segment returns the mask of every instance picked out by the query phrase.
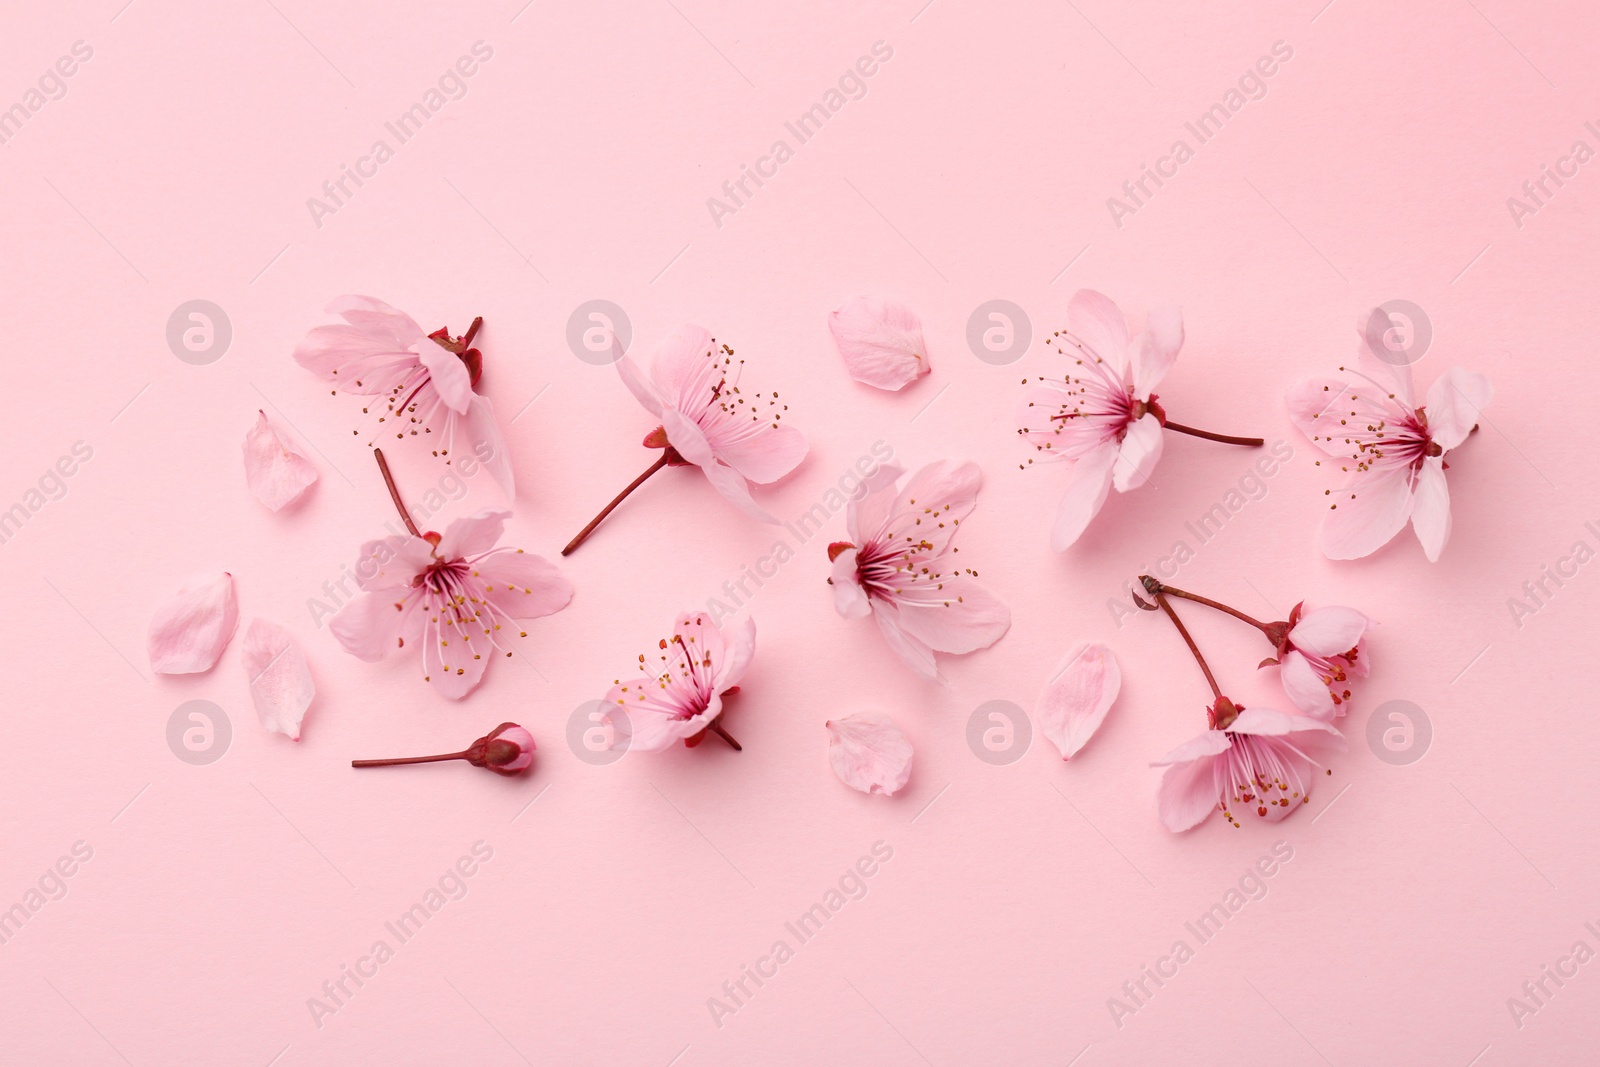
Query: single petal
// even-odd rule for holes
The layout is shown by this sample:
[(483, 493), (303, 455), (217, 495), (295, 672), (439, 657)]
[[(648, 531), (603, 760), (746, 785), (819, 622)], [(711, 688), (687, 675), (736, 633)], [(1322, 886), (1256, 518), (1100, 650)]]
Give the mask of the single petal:
[(722, 661), (714, 680), (713, 689), (720, 693), (740, 683), (753, 658), (756, 639), (756, 626), (752, 616), (747, 616), (722, 634), (725, 646), (721, 656)]
[(1164, 767), (1191, 763), (1198, 760), (1226, 752), (1231, 746), (1226, 733), (1219, 730), (1208, 730), (1183, 743), (1162, 758), (1151, 763), (1152, 767)]
[(1068, 303), (1068, 331), (1073, 341), (1080, 343), (1089, 350), (1088, 358), (1098, 355), (1119, 377), (1127, 372), (1129, 337), (1126, 317), (1113, 301), (1102, 293), (1085, 289), (1075, 293)]
[(619, 344), (614, 341), (612, 350), (616, 356), (614, 363), (624, 383), (646, 410), (658, 418), (662, 415), (663, 403), (656, 390), (629, 356), (623, 354)]
[(857, 566), (858, 548), (852, 547), (839, 553), (832, 563), (831, 581), (836, 609), (841, 616), (848, 618), (863, 618), (872, 612), (870, 602), (858, 579)]
[(1309, 716), (1284, 712), (1275, 709), (1253, 706), (1241, 710), (1227, 731), (1235, 733), (1269, 736), (1283, 736), (1298, 732), (1325, 733), (1339, 737), (1339, 731), (1329, 723)]
[(442, 346), (438, 341), (430, 337), (425, 337), (416, 342), (416, 351), (421, 362), (428, 369), (432, 385), (449, 409), (459, 414), (466, 412), (475, 394), (472, 388), (470, 372), (462, 359)]
[(419, 641), (424, 676), (439, 694), (450, 700), (460, 700), (476, 688), (481, 681), (490, 656), (494, 654), (494, 648), (475, 619), (462, 620), (436, 606), (430, 614), (425, 614)]
[(899, 657), (920, 676), (928, 680), (943, 683), (944, 679), (940, 673), (932, 650), (924, 643), (904, 632), (900, 625), (898, 611), (894, 605), (876, 601), (872, 603), (872, 612), (881, 634)]
[[(1379, 308), (1374, 310), (1361, 330), (1362, 338), (1358, 346), (1357, 370), (1362, 375), (1379, 385), (1384, 392), (1391, 395), (1401, 405), (1407, 408), (1415, 408), (1413, 378), (1411, 363), (1402, 361), (1396, 362), (1383, 337), (1390, 326), (1389, 316)], [(1380, 348), (1384, 354), (1379, 356)]]
[(164, 674), (200, 673), (211, 670), (237, 629), (238, 613), (234, 584), (231, 574), (224, 573), (216, 577), (193, 579), (159, 607), (151, 621), (148, 634), (148, 652), (153, 671)]
[(1486, 376), (1459, 368), (1450, 368), (1434, 381), (1428, 392), (1426, 410), (1430, 437), (1446, 452), (1462, 443), (1479, 421), (1482, 409), (1486, 407), (1493, 397), (1493, 389)]
[(1347, 455), (1350, 450), (1345, 434), (1341, 429), (1339, 411), (1349, 385), (1348, 379), (1323, 374), (1303, 380), (1290, 387), (1285, 394), (1285, 402), (1292, 421), (1305, 437), (1325, 453), (1337, 456)]
[(495, 608), (516, 620), (543, 617), (561, 611), (570, 603), (574, 593), (574, 586), (551, 562), (540, 556), (517, 549), (499, 549), (475, 559), (472, 563), (474, 574), (485, 583), (485, 596)]
[(685, 324), (651, 350), (650, 363), (651, 379), (665, 404), (691, 416), (711, 403), (712, 391), (722, 374), (724, 363), (713, 354), (711, 333), (703, 327)]
[(891, 461), (880, 465), (863, 479), (863, 487), (859, 494), (851, 497), (846, 508), (846, 525), (851, 541), (859, 544), (882, 529), (893, 510), (898, 497), (895, 486), (904, 473), (903, 468)]
[(402, 592), (411, 585), (416, 577), (433, 563), (433, 547), (424, 539), (403, 534), (365, 542), (360, 548), (354, 570), (360, 588), (367, 592), (396, 590)]
[(892, 796), (907, 784), (910, 776), (913, 752), (910, 742), (896, 724), (886, 716), (874, 713), (857, 713), (844, 718), (825, 722), (825, 728), (829, 735), (829, 759), (835, 774), (847, 785), (863, 793)]
[(1036, 712), (1043, 733), (1061, 752), (1063, 760), (1070, 760), (1099, 728), (1120, 690), (1120, 669), (1110, 649), (1102, 644), (1079, 645), (1069, 656), (1040, 696)]
[(1448, 490), (1441, 457), (1431, 457), (1424, 460), (1418, 474), (1411, 517), (1414, 530), (1428, 560), (1435, 563), (1442, 553), (1451, 531), (1451, 517)]
[(262, 726), (269, 731), (283, 734), (292, 740), (299, 741), (303, 716), (314, 698), (316, 690), (305, 655), (286, 629), (265, 620), (255, 618), (248, 627), (242, 645), (242, 659), (253, 701)]
[(336, 297), (325, 309), (328, 313), (341, 315), (347, 322), (397, 351), (409, 350), (423, 335), (423, 331), (410, 316), (375, 298), (352, 294)]
[(1329, 498), (1334, 502), (1321, 527), (1320, 540), (1323, 553), (1331, 559), (1356, 559), (1369, 555), (1387, 543), (1404, 527), (1411, 516), (1413, 497), (1408, 470), (1404, 468), (1359, 473), (1345, 488), (1333, 492)]
[(436, 551), (438, 558), (448, 561), (474, 556), (487, 552), (496, 545), (503, 533), (505, 521), (513, 514), (504, 508), (483, 508), (472, 515), (453, 520), (445, 529)]
[(508, 499), (515, 499), (515, 483), (509, 451), (488, 397), (474, 394), (465, 414), (455, 418), (451, 450), (453, 459), (464, 448), (489, 471)]
[(930, 371), (920, 323), (915, 314), (903, 306), (889, 301), (859, 297), (829, 315), (830, 331), (850, 377), (857, 381), (880, 389), (897, 391)]
[(258, 421), (247, 434), (244, 443), (244, 459), (248, 486), (255, 498), (274, 513), (298, 499), (318, 478), (317, 471), (303, 457), (287, 448), (272, 428), (263, 411), (258, 411)]
[(1153, 413), (1146, 413), (1142, 418), (1128, 427), (1119, 448), (1113, 470), (1113, 484), (1119, 493), (1141, 487), (1149, 478), (1162, 454), (1164, 443), (1164, 431), (1159, 418)]
[(1063, 552), (1078, 539), (1104, 504), (1112, 485), (1114, 464), (1119, 454), (1117, 442), (1107, 442), (1076, 461), (1070, 480), (1059, 506), (1052, 531), (1052, 549)]
[(1133, 349), (1133, 392), (1138, 399), (1148, 400), (1153, 391), (1174, 363), (1184, 341), (1184, 330), (1181, 310), (1177, 305), (1165, 304), (1152, 308), (1147, 316), (1145, 327)]
[(993, 645), (1008, 631), (1011, 619), (1009, 609), (992, 592), (963, 578), (944, 590), (923, 586), (927, 596), (904, 596), (897, 598), (898, 622), (901, 631), (934, 650), (951, 654), (964, 654)]
[(1333, 718), (1336, 707), (1328, 687), (1306, 656), (1300, 652), (1292, 650), (1285, 653), (1280, 662), (1280, 682), (1291, 703), (1305, 713), (1326, 720)]
[(685, 459), (699, 467), (708, 480), (723, 497), (750, 516), (767, 523), (777, 524), (778, 520), (755, 503), (750, 494), (747, 481), (742, 475), (716, 458), (704, 436), (690, 419), (675, 409), (665, 408), (662, 413), (664, 427), (670, 443)]
[(346, 603), (329, 622), (329, 630), (345, 651), (367, 662), (378, 662), (399, 646), (402, 628), (407, 618), (407, 595), (405, 590), (394, 589), (389, 591), (369, 592)]
[(764, 426), (759, 432), (739, 438), (720, 442), (715, 447), (716, 454), (743, 477), (759, 484), (765, 484), (778, 480), (793, 471), (807, 454), (809, 445), (803, 433), (790, 426), (779, 424)]
[(1163, 825), (1171, 832), (1182, 833), (1204, 822), (1220, 806), (1221, 788), (1217, 780), (1215, 757), (1203, 757), (1194, 761), (1169, 766), (1163, 775), (1158, 791), (1158, 814)]
[(1289, 639), (1292, 645), (1316, 655), (1327, 657), (1343, 654), (1356, 647), (1372, 622), (1362, 613), (1352, 608), (1341, 606), (1329, 606), (1306, 612), (1289, 632)]
[[(335, 382), (347, 392), (372, 394), (386, 392), (394, 386), (394, 376), (415, 368), (416, 354), (357, 327), (346, 324), (330, 324), (312, 328), (296, 346), (292, 356), (300, 365), (321, 377)], [(390, 372), (370, 381), (349, 373), (349, 368), (370, 369), (389, 364)]]

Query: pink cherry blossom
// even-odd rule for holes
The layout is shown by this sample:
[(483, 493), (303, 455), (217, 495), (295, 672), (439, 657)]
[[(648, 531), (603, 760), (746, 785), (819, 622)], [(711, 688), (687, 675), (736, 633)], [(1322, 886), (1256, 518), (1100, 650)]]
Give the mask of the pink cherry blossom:
[(896, 487), (904, 472), (897, 465), (885, 464), (866, 480), (864, 493), (847, 504), (848, 540), (829, 545), (836, 611), (847, 618), (874, 617), (884, 638), (904, 662), (924, 678), (943, 682), (934, 653), (965, 654), (994, 644), (1010, 628), (1010, 610), (975, 580), (978, 572), (958, 565), (953, 540), (960, 524), (973, 510), (983, 475), (976, 464), (937, 461), (913, 473), (902, 490)]
[(154, 671), (163, 674), (204, 673), (214, 666), (237, 629), (238, 610), (233, 579), (229, 572), (217, 576), (192, 579), (159, 607), (151, 621), (147, 641), (149, 658)]
[(930, 372), (920, 321), (914, 313), (898, 303), (860, 296), (831, 313), (829, 317), (830, 331), (850, 376), (856, 381), (884, 390), (897, 391)]
[(1168, 304), (1150, 310), (1143, 332), (1132, 337), (1124, 314), (1109, 298), (1093, 290), (1079, 290), (1068, 303), (1067, 328), (1046, 339), (1070, 364), (1061, 378), (1042, 377), (1025, 391), (1020, 402), (1021, 435), (1044, 459), (1072, 461), (1073, 469), (1053, 526), (1051, 544), (1056, 551), (1064, 551), (1078, 539), (1103, 506), (1112, 488), (1125, 493), (1146, 483), (1163, 453), (1165, 428), (1222, 443), (1260, 446), (1261, 439), (1231, 437), (1195, 429), (1170, 421), (1153, 391), (1173, 364), (1185, 339), (1180, 309)]
[(1281, 683), (1291, 702), (1300, 710), (1325, 721), (1333, 721), (1345, 714), (1352, 693), (1347, 684), (1352, 677), (1367, 677), (1370, 667), (1364, 634), (1376, 624), (1359, 611), (1348, 607), (1332, 606), (1301, 613), (1301, 604), (1291, 612), (1278, 660)]
[(377, 661), (408, 644), (420, 650), (423, 675), (444, 698), (462, 699), (479, 684), (491, 653), (511, 654), (511, 638), (528, 636), (517, 621), (550, 615), (565, 608), (573, 596), (573, 585), (543, 558), (514, 548), (496, 547), (511, 512), (491, 507), (450, 523), (443, 534), (395, 535), (363, 544), (354, 570), (364, 594), (344, 606), (328, 625), (345, 650), (363, 660)]
[(681, 739), (689, 748), (698, 744), (707, 730), (715, 732), (736, 749), (741, 748), (719, 723), (725, 696), (735, 691), (754, 654), (756, 629), (751, 617), (722, 630), (705, 612), (684, 612), (677, 617), (672, 637), (660, 640), (656, 665), (648, 665), (645, 655), (638, 656), (639, 676), (616, 682), (606, 696), (606, 718), (630, 747), (643, 751), (663, 751)]
[(892, 796), (906, 785), (910, 777), (913, 752), (911, 744), (899, 727), (887, 716), (871, 712), (854, 714), (823, 724), (829, 736), (829, 759), (835, 774), (847, 785), (863, 793)]
[(258, 421), (245, 437), (244, 454), (247, 482), (252, 493), (262, 505), (275, 512), (299, 499), (310, 486), (318, 480), (318, 473), (311, 464), (284, 444), (273, 429), (263, 411), (258, 411)]
[(347, 393), (380, 398), (363, 407), (363, 414), (376, 414), (379, 438), (392, 431), (395, 438), (434, 436), (433, 453), (450, 463), (468, 454), (487, 467), (510, 499), (516, 495), (508, 451), (488, 398), (474, 391), (482, 372), (482, 354), (471, 345), (482, 320), (477, 319), (462, 338), (450, 337), (444, 328), (427, 335), (411, 317), (381, 301), (366, 296), (348, 295), (336, 298), (325, 310), (343, 317), (347, 324), (314, 327), (295, 349), (294, 357), (301, 365)]
[(242, 644), (242, 660), (253, 702), (262, 726), (269, 731), (282, 734), (294, 741), (300, 740), (302, 718), (315, 697), (316, 689), (305, 655), (290, 633), (282, 627), (262, 619), (254, 619), (248, 626)]
[(1110, 649), (1103, 644), (1083, 644), (1068, 655), (1041, 695), (1036, 712), (1043, 735), (1054, 744), (1065, 760), (1070, 760), (1096, 732), (1119, 693), (1121, 680), (1120, 668)]
[(1320, 744), (1343, 748), (1337, 729), (1321, 719), (1263, 708), (1241, 708), (1222, 697), (1210, 712), (1213, 726), (1152, 765), (1166, 768), (1158, 794), (1159, 816), (1169, 831), (1182, 832), (1202, 823), (1214, 811), (1220, 809), (1231, 825), (1240, 826), (1240, 816), (1252, 815), (1275, 823), (1308, 802), (1317, 763), (1311, 754)]
[(1329, 455), (1340, 459), (1348, 480), (1339, 489), (1327, 491), (1331, 499), (1319, 536), (1323, 553), (1334, 560), (1366, 557), (1390, 541), (1410, 522), (1428, 561), (1437, 561), (1448, 539), (1452, 522), (1445, 476), (1448, 454), (1469, 437), (1494, 392), (1484, 375), (1457, 368), (1448, 369), (1431, 384), (1423, 406), (1414, 402), (1411, 367), (1377, 356), (1363, 338), (1355, 368), (1342, 367), (1339, 375), (1314, 377), (1292, 387), (1285, 398), (1292, 419), (1312, 443)]

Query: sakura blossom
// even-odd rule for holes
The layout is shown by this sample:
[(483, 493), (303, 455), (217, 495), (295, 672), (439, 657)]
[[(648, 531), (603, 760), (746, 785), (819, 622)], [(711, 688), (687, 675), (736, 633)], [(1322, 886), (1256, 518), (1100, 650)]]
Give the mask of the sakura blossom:
[(862, 712), (826, 722), (824, 726), (829, 736), (829, 757), (831, 767), (843, 783), (863, 793), (892, 796), (906, 785), (910, 777), (913, 752), (911, 744), (899, 727), (886, 714)]
[(615, 364), (626, 386), (645, 409), (661, 423), (642, 440), (646, 448), (661, 449), (661, 456), (608, 504), (562, 551), (563, 556), (572, 553), (625, 498), (665, 466), (696, 466), (723, 497), (750, 516), (770, 524), (778, 521), (752, 499), (748, 483), (769, 484), (789, 474), (807, 454), (808, 445), (803, 433), (781, 422), (786, 408), (776, 393), (745, 393), (740, 385), (744, 363), (727, 344), (719, 344), (700, 326), (684, 326), (653, 352), (648, 376), (617, 346)]
[(1153, 391), (1174, 363), (1185, 337), (1179, 308), (1165, 304), (1149, 311), (1143, 332), (1131, 336), (1125, 315), (1107, 296), (1092, 290), (1079, 290), (1068, 303), (1066, 328), (1045, 339), (1069, 364), (1062, 377), (1041, 376), (1021, 397), (1019, 434), (1036, 450), (1039, 459), (1071, 461), (1072, 471), (1052, 528), (1051, 547), (1062, 552), (1076, 542), (1103, 506), (1112, 488), (1125, 493), (1146, 483), (1163, 453), (1165, 429), (1227, 444), (1259, 447), (1263, 440), (1222, 435), (1176, 423), (1170, 419)]
[(354, 569), (362, 594), (345, 605), (328, 624), (345, 651), (373, 663), (408, 645), (420, 652), (423, 677), (441, 696), (458, 701), (481, 683), (490, 655), (512, 655), (512, 637), (528, 637), (521, 622), (565, 609), (574, 594), (572, 585), (549, 561), (516, 548), (497, 546), (512, 512), (490, 507), (451, 522), (442, 533), (418, 531), (402, 501), (379, 449), (378, 463), (409, 532), (364, 543)]
[(461, 337), (452, 337), (444, 327), (426, 335), (410, 316), (371, 296), (347, 295), (336, 298), (325, 310), (343, 317), (346, 323), (320, 326), (311, 330), (293, 351), (296, 361), (341, 391), (371, 398), (361, 412), (376, 421), (375, 439), (392, 432), (395, 438), (430, 437), (433, 454), (451, 463), (465, 452), (489, 469), (509, 499), (516, 495), (508, 451), (488, 398), (475, 391), (483, 372), (483, 354), (472, 345), (483, 321), (480, 316)]
[(830, 331), (850, 378), (882, 390), (898, 391), (930, 372), (920, 321), (908, 308), (892, 301), (860, 296), (832, 312), (829, 317)]
[(829, 545), (835, 608), (844, 618), (874, 617), (885, 640), (907, 665), (927, 680), (944, 681), (934, 653), (960, 655), (993, 645), (1010, 628), (1010, 610), (976, 580), (978, 571), (958, 564), (953, 540), (962, 521), (973, 511), (983, 476), (975, 463), (943, 460), (925, 466), (910, 476), (903, 489), (897, 487), (905, 472), (896, 464), (884, 464), (866, 480), (864, 493), (848, 502), (846, 515), (849, 540)]
[(722, 629), (706, 612), (685, 612), (677, 616), (671, 636), (658, 641), (659, 653), (649, 658), (640, 653), (637, 676), (617, 679), (605, 698), (606, 710), (602, 713), (631, 748), (649, 752), (662, 751), (681, 740), (688, 748), (698, 745), (708, 731), (715, 733), (736, 750), (742, 749), (720, 722), (725, 697), (735, 692), (754, 655), (756, 627), (749, 616)]
[(1340, 489), (1324, 491), (1331, 500), (1320, 531), (1320, 548), (1329, 558), (1344, 560), (1365, 557), (1389, 542), (1410, 523), (1429, 562), (1438, 561), (1451, 532), (1451, 512), (1446, 478), (1447, 456), (1469, 437), (1494, 393), (1485, 376), (1458, 368), (1448, 369), (1433, 381), (1421, 406), (1415, 402), (1411, 366), (1378, 358), (1363, 334), (1355, 367), (1341, 367), (1338, 375), (1315, 376), (1292, 387), (1285, 396), (1290, 415), (1303, 434), (1324, 453), (1339, 460), (1340, 471), (1348, 476)]
[(299, 499), (318, 478), (318, 473), (307, 460), (284, 444), (270, 424), (264, 411), (258, 411), (258, 420), (245, 438), (244, 455), (247, 483), (252, 493), (262, 505), (275, 512)]

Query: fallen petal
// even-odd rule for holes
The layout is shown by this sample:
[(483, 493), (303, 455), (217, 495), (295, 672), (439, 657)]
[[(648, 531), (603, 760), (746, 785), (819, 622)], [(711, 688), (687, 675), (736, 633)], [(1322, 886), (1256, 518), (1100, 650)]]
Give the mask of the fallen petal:
[(829, 759), (834, 772), (845, 784), (863, 793), (893, 795), (906, 785), (910, 775), (913, 752), (911, 744), (899, 728), (886, 716), (875, 713), (858, 713), (847, 717), (825, 723), (829, 736)]
[(830, 314), (829, 327), (848, 373), (854, 380), (885, 390), (898, 390), (930, 372), (920, 322), (916, 315), (901, 304), (861, 296)]
[(201, 673), (210, 670), (215, 664), (236, 630), (238, 621), (237, 603), (231, 574), (224, 573), (215, 578), (191, 580), (159, 608), (152, 619), (148, 635), (148, 654), (154, 671), (163, 674)]
[(263, 411), (259, 411), (257, 424), (247, 433), (244, 443), (244, 460), (248, 486), (255, 497), (268, 509), (275, 512), (298, 499), (318, 478), (317, 471), (301, 456), (286, 447), (270, 425)]
[(315, 687), (304, 653), (286, 629), (265, 620), (255, 619), (249, 625), (243, 643), (243, 663), (253, 701), (262, 726), (269, 731), (283, 734), (292, 740), (299, 741), (301, 721), (315, 694)]
[(1099, 728), (1120, 690), (1120, 669), (1110, 649), (1100, 644), (1080, 645), (1069, 655), (1056, 675), (1046, 686), (1039, 700), (1037, 713), (1043, 733), (1060, 751), (1064, 760), (1070, 760), (1088, 741)]

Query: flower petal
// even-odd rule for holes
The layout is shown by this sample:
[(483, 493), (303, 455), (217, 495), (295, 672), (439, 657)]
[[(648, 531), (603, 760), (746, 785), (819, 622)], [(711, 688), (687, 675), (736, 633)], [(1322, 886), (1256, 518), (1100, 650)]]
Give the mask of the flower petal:
[(1184, 341), (1184, 330), (1181, 310), (1176, 304), (1157, 305), (1149, 311), (1144, 330), (1137, 339), (1132, 351), (1133, 367), (1133, 392), (1139, 399), (1148, 400), (1152, 392), (1174, 363)]
[(907, 784), (910, 776), (913, 752), (910, 742), (896, 724), (886, 716), (874, 713), (857, 713), (844, 718), (825, 722), (825, 728), (829, 735), (829, 759), (835, 774), (847, 785), (863, 793), (892, 796)]
[(448, 561), (475, 556), (489, 551), (496, 545), (503, 533), (505, 521), (513, 516), (507, 509), (490, 507), (482, 509), (471, 515), (453, 520), (446, 528), (439, 542), (436, 552), (438, 558)]
[(1446, 452), (1462, 443), (1478, 423), (1483, 410), (1493, 397), (1493, 389), (1486, 376), (1459, 368), (1451, 368), (1434, 381), (1428, 391), (1426, 408), (1430, 437)]
[(1362, 613), (1352, 608), (1341, 606), (1329, 606), (1306, 612), (1288, 633), (1291, 644), (1315, 655), (1330, 657), (1342, 654), (1356, 648), (1367, 629), (1373, 625), (1372, 621)]
[(672, 446), (686, 459), (697, 466), (712, 485), (723, 497), (750, 516), (767, 523), (777, 524), (778, 520), (755, 503), (750, 494), (747, 481), (742, 475), (716, 458), (704, 436), (690, 418), (671, 408), (663, 408), (663, 425)]
[(515, 483), (509, 451), (488, 397), (474, 394), (465, 414), (455, 417), (451, 448), (451, 459), (457, 458), (463, 448), (489, 471), (509, 500), (515, 498)]
[(879, 531), (892, 513), (898, 497), (895, 486), (904, 473), (904, 469), (894, 462), (884, 462), (864, 478), (862, 491), (848, 500), (846, 511), (846, 526), (852, 542), (859, 544)]
[(410, 316), (375, 298), (348, 293), (336, 298), (327, 305), (326, 312), (338, 315), (374, 339), (392, 347), (393, 351), (403, 351), (411, 348), (423, 335), (423, 331)]
[(1160, 458), (1164, 447), (1164, 432), (1159, 418), (1153, 413), (1146, 413), (1142, 418), (1128, 427), (1118, 450), (1113, 470), (1113, 484), (1118, 492), (1126, 492), (1144, 485)]
[(363, 591), (394, 590), (401, 592), (412, 585), (413, 579), (433, 562), (433, 547), (423, 539), (402, 534), (366, 542), (360, 548), (354, 570), (358, 585)]
[(1232, 746), (1224, 731), (1216, 730), (1207, 730), (1179, 746), (1162, 758), (1151, 763), (1152, 767), (1164, 767), (1190, 763), (1202, 758), (1221, 754)]
[(1071, 339), (1089, 349), (1089, 358), (1098, 355), (1119, 377), (1126, 374), (1128, 362), (1129, 334), (1125, 315), (1110, 298), (1097, 291), (1085, 289), (1076, 292), (1068, 303), (1068, 329)]
[(517, 549), (494, 550), (472, 561), (474, 573), (486, 584), (486, 597), (494, 607), (516, 620), (543, 617), (560, 611), (570, 604), (575, 587), (551, 562), (540, 556)]
[(889, 301), (859, 297), (829, 315), (830, 330), (850, 377), (859, 382), (881, 389), (895, 391), (927, 374), (930, 370), (920, 323), (916, 315), (903, 306)]
[(1104, 504), (1113, 483), (1113, 466), (1119, 454), (1117, 442), (1107, 442), (1082, 456), (1075, 464), (1067, 488), (1059, 505), (1052, 532), (1052, 549), (1063, 552), (1078, 539)]
[(316, 690), (304, 653), (286, 629), (265, 620), (255, 618), (248, 628), (242, 644), (242, 660), (257, 713), (263, 728), (299, 741), (303, 716), (314, 698)]
[(1413, 496), (1408, 469), (1396, 468), (1386, 471), (1375, 471), (1357, 475), (1346, 487), (1330, 494), (1336, 504), (1324, 519), (1320, 535), (1321, 549), (1330, 559), (1356, 559), (1369, 555), (1390, 541), (1407, 523), (1413, 509)]
[(940, 673), (932, 650), (924, 643), (906, 633), (901, 627), (897, 607), (875, 600), (871, 605), (873, 615), (881, 633), (890, 646), (906, 665), (927, 680), (943, 683), (944, 679)]
[(1285, 394), (1285, 403), (1294, 424), (1308, 440), (1324, 452), (1331, 455), (1345, 455), (1350, 450), (1338, 428), (1338, 416), (1334, 414), (1348, 386), (1347, 380), (1338, 376), (1324, 375), (1305, 379), (1290, 387)]
[(1070, 760), (1099, 728), (1120, 690), (1120, 669), (1110, 649), (1103, 644), (1085, 644), (1077, 647), (1068, 657), (1040, 696), (1036, 712), (1043, 733), (1061, 752), (1063, 760)]
[(1418, 474), (1411, 518), (1414, 530), (1428, 560), (1433, 563), (1438, 560), (1451, 532), (1451, 513), (1442, 457), (1425, 458)]
[(298, 499), (318, 478), (317, 471), (303, 457), (287, 448), (272, 428), (263, 411), (258, 411), (258, 421), (247, 434), (244, 443), (244, 458), (247, 482), (251, 492), (265, 507), (275, 512)]
[(234, 584), (231, 574), (224, 573), (214, 578), (192, 580), (159, 607), (152, 619), (148, 634), (148, 652), (153, 671), (164, 674), (200, 673), (211, 670), (237, 629), (238, 615)]
[(831, 580), (836, 610), (844, 618), (863, 618), (871, 613), (871, 605), (858, 579), (857, 570), (858, 548), (852, 547), (840, 552), (832, 562)]
[(329, 630), (345, 651), (367, 662), (378, 662), (398, 647), (403, 625), (407, 622), (406, 602), (408, 598), (405, 589), (393, 589), (384, 591), (369, 592), (346, 603), (329, 622)]
[[(928, 587), (926, 597), (904, 596), (897, 598), (898, 624), (902, 632), (934, 650), (951, 654), (964, 654), (993, 645), (1008, 631), (1011, 619), (1009, 609), (990, 591), (964, 578), (945, 592)], [(948, 595), (948, 600), (938, 598)]]
[(1232, 724), (1228, 726), (1228, 731), (1233, 733), (1269, 736), (1283, 736), (1298, 732), (1323, 732), (1339, 737), (1339, 731), (1329, 723), (1310, 716), (1284, 712), (1270, 708), (1253, 706), (1241, 710)]
[(1169, 766), (1163, 775), (1158, 791), (1158, 814), (1163, 825), (1171, 832), (1180, 833), (1199, 825), (1220, 807), (1221, 791), (1217, 778), (1215, 758), (1207, 756), (1189, 762)]
[(1336, 708), (1328, 687), (1306, 656), (1299, 651), (1289, 650), (1280, 661), (1280, 682), (1290, 702), (1303, 712), (1325, 720), (1333, 719)]
[(712, 352), (713, 341), (708, 330), (697, 325), (684, 325), (650, 351), (650, 376), (665, 404), (689, 415), (695, 414), (711, 402), (712, 391), (724, 365)]
[(438, 341), (430, 337), (425, 337), (416, 342), (416, 351), (421, 362), (428, 369), (432, 385), (449, 409), (459, 414), (466, 412), (475, 394), (472, 388), (470, 372), (462, 359), (442, 346)]
[(719, 694), (740, 683), (753, 658), (756, 640), (756, 626), (752, 616), (746, 616), (743, 620), (721, 633), (725, 645), (722, 655), (722, 662), (714, 679), (713, 687)]
[(807, 454), (809, 446), (805, 434), (790, 426), (780, 424), (775, 426), (764, 426), (759, 432), (734, 440), (721, 441), (715, 447), (716, 454), (743, 477), (759, 484), (766, 484), (780, 479), (795, 469)]
[(623, 354), (619, 344), (613, 341), (613, 351), (616, 356), (614, 363), (625, 385), (647, 411), (658, 418), (662, 416), (663, 402), (653, 386), (630, 357)]

